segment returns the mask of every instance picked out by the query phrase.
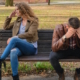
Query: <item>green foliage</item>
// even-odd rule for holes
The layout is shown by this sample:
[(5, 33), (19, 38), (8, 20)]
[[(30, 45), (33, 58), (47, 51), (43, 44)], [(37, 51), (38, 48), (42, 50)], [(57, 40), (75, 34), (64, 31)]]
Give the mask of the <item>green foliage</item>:
[(50, 71), (54, 70), (50, 63), (51, 62), (37, 62), (34, 64), (36, 71), (36, 73), (45, 72), (47, 72), (49, 69)]
[(28, 64), (20, 63), (22, 64), (19, 64), (18, 70), (21, 72), (30, 72), (31, 70), (31, 66)]
[(76, 68), (72, 67), (71, 66), (70, 71), (75, 71), (75, 69)]
[(50, 70), (48, 69), (53, 70), (53, 68), (49, 62), (37, 62), (33, 65), (36, 67), (36, 70)]

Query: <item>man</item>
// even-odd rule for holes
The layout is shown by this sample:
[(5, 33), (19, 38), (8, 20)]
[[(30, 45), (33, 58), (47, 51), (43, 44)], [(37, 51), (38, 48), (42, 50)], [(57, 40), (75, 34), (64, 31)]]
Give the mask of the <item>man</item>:
[[(79, 58), (80, 58), (80, 40), (79, 38), (80, 34), (79, 36), (80, 30), (80, 22), (78, 18), (74, 17), (73, 17), (69, 19), (67, 24), (62, 24), (58, 25), (55, 27), (52, 39), (52, 50), (50, 54), (50, 61), (52, 65), (56, 71), (59, 76), (59, 80), (65, 80), (64, 70), (63, 69), (60, 65), (59, 63), (59, 59), (66, 58), (70, 56), (75, 56)], [(79, 68), (75, 70), (74, 80), (80, 80), (80, 68)]]

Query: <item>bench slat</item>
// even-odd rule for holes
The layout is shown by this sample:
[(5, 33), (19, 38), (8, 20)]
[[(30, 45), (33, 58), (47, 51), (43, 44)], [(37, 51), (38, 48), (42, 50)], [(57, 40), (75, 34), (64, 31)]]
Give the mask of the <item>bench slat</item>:
[[(43, 48), (38, 48), (38, 53), (39, 51), (38, 55), (39, 54), (42, 52), (44, 52), (45, 55), (47, 51), (47, 53), (51, 51), (51, 48), (45, 48), (47, 49)], [(3, 53), (3, 52), (5, 48), (0, 48), (0, 54)]]
[[(51, 40), (53, 38), (49, 36), (46, 37), (39, 37), (39, 40)], [(11, 37), (11, 36), (8, 37), (6, 36), (2, 37), (0, 37), (0, 41), (3, 40), (1, 41), (6, 41), (7, 39)]]
[(10, 37), (13, 35), (10, 33), (0, 33), (0, 37), (7, 37), (5, 36)]
[[(22, 57), (20, 58), (19, 56), (18, 60), (21, 61), (32, 61), (30, 62), (35, 61), (49, 61), (49, 57), (47, 56), (36, 56), (38, 57), (32, 56), (28, 56), (26, 57)], [(63, 62), (80, 62), (80, 59), (61, 59), (58, 61)], [(10, 61), (10, 60), (9, 56), (6, 60), (6, 61)]]
[[(45, 32), (43, 33), (47, 32), (50, 33), (48, 32), (53, 32), (53, 30), (49, 29), (44, 29), (46, 30), (42, 29), (39, 29), (38, 32), (40, 33)], [(9, 30), (0, 29), (0, 33), (6, 33), (4, 32), (9, 33), (7, 32), (11, 33), (13, 31)]]

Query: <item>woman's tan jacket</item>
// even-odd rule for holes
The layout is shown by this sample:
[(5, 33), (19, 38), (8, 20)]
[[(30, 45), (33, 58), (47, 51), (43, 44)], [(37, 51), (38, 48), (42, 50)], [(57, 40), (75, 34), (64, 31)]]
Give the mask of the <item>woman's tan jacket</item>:
[(20, 17), (17, 18), (14, 22), (10, 23), (11, 22), (11, 18), (7, 17), (4, 24), (3, 28), (6, 30), (12, 29), (12, 36), (17, 36), (22, 39), (26, 39), (28, 42), (36, 42), (38, 39), (38, 31), (37, 33), (38, 25), (39, 25), (38, 22), (38, 18), (35, 18), (34, 21), (27, 20), (27, 24), (25, 29), (25, 33), (21, 34), (18, 34), (18, 33), (21, 23), (22, 18)]

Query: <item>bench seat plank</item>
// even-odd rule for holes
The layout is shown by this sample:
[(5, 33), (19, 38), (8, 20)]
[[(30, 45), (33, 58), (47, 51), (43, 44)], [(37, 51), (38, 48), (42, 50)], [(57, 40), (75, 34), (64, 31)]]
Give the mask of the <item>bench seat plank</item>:
[[(47, 56), (29, 56), (25, 57), (27, 56), (22, 56), (21, 58), (20, 56), (18, 60), (21, 61), (32, 61), (30, 62), (35, 61), (49, 61), (49, 57)], [(80, 62), (80, 59), (76, 59), (72, 58), (74, 59), (61, 59), (58, 61), (63, 62)], [(10, 60), (9, 56), (7, 59), (6, 57), (6, 61), (10, 61)]]

